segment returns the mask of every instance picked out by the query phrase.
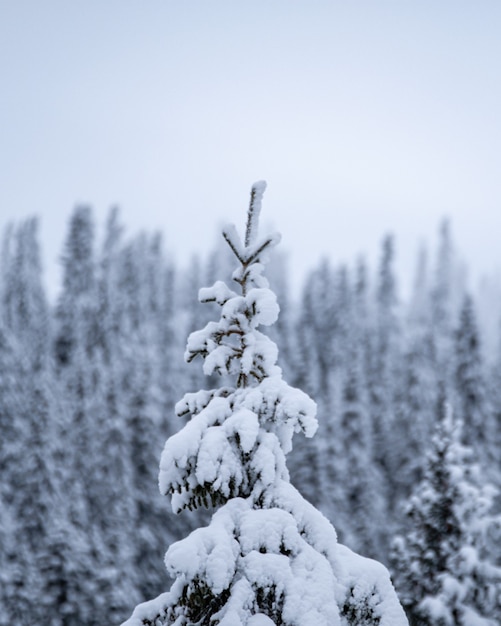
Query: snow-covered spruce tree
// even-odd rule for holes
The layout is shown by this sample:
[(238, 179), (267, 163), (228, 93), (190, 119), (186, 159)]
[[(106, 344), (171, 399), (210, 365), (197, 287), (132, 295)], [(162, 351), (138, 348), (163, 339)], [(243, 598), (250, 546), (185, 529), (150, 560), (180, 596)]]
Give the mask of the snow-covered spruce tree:
[(417, 486), (406, 510), (410, 526), (405, 538), (397, 537), (394, 542), (392, 556), (396, 585), (412, 626), (497, 626), (501, 618), (501, 569), (492, 562), (494, 542), (498, 533), (501, 517), (490, 515), (495, 492), (472, 462), (472, 449), (461, 445), (461, 422), (456, 422), (449, 407), (444, 404), (428, 458), (424, 477)]
[(233, 226), (223, 230), (223, 235), (240, 264), (233, 277), (240, 289), (240, 295), (221, 282), (199, 292), (201, 302), (217, 302), (221, 307), (221, 318), (189, 336), (186, 355), (188, 362), (201, 355), (207, 376), (215, 372), (234, 378), (235, 386), (189, 393), (176, 405), (177, 415), (192, 417), (185, 427), (166, 442), (160, 465), (160, 489), (171, 496), (175, 512), (202, 506), (219, 507), (208, 527), (198, 529), (169, 548), (165, 560), (168, 572), (176, 579), (170, 591), (136, 608), (126, 626), (152, 625), (289, 626), (406, 625), (406, 619), (384, 566), (361, 557), (337, 543), (334, 527), (290, 485), (285, 459), (295, 431), (312, 437), (316, 429), (315, 404), (306, 394), (289, 386), (281, 377), (275, 344), (257, 329), (259, 325), (271, 325), (278, 317), (278, 304), (262, 273), (267, 254), (280, 238), (277, 234), (258, 239), (258, 219), (265, 182), (253, 185), (244, 245)]

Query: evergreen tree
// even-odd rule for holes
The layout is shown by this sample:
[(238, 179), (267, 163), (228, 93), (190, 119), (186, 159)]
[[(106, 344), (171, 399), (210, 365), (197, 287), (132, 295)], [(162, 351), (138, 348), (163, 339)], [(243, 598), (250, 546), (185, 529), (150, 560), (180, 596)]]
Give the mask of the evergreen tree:
[(15, 228), (7, 229), (7, 237), (11, 238), (10, 242), (5, 241), (6, 247), (4, 254), (4, 277), (2, 293), (4, 319), (7, 326), (24, 348), (25, 356), (30, 362), (30, 368), (37, 372), (47, 366), (50, 335), (48, 306), (42, 281), (42, 272), (38, 240), (38, 221), (33, 218), (24, 221)]
[(321, 436), (314, 439), (306, 439), (300, 436), (296, 438), (295, 449), (291, 455), (291, 473), (294, 483), (300, 491), (314, 506), (319, 507), (327, 514), (329, 505), (325, 489), (325, 443), (329, 426), (327, 418), (331, 413), (331, 396), (330, 373), (333, 369), (333, 299), (334, 294), (332, 270), (328, 261), (324, 259), (308, 276), (302, 294), (300, 309), (297, 317), (296, 332), (297, 352), (291, 355), (294, 384), (315, 397), (318, 405), (319, 424)]
[(365, 388), (369, 396), (368, 401), (370, 405), (370, 383), (372, 372), (372, 344), (371, 339), (374, 332), (372, 321), (370, 302), (370, 288), (368, 274), (368, 270), (365, 259), (359, 258), (356, 265), (353, 303), (354, 329), (354, 340), (359, 354)]
[(418, 257), (417, 270), (406, 319), (402, 361), (396, 385), (395, 444), (395, 457), (398, 470), (394, 480), (398, 500), (407, 499), (415, 485), (422, 477), (426, 450), (429, 444), (434, 424), (434, 416), (440, 384), (437, 380), (436, 365), (436, 353), (432, 323), (431, 302), (427, 274), (427, 257), (425, 248), (421, 248)]
[(463, 423), (463, 435), (464, 441), (473, 447), (479, 459), (488, 468), (496, 452), (492, 447), (492, 442), (495, 437), (495, 429), (487, 401), (480, 341), (472, 297), (466, 294), (460, 312), (459, 323), (454, 336), (455, 358), (454, 387), (455, 411)]
[[(79, 546), (84, 545), (69, 515), (64, 496), (60, 464), (64, 451), (58, 428), (61, 415), (50, 354), (50, 335), (47, 305), (41, 279), (41, 271), (35, 220), (28, 220), (11, 231), (13, 238), (9, 254), (4, 254), (3, 321), (0, 373), (5, 385), (0, 394), (3, 399), (0, 415), (9, 422), (0, 424), (4, 445), (0, 451), (1, 476), (7, 476), (8, 491), (4, 492), (1, 508), (5, 507), (10, 525), (5, 542), (4, 564), (6, 576), (4, 591), (4, 616), (8, 623), (27, 624), (46, 622), (55, 626), (81, 623), (89, 617), (82, 602), (91, 569), (81, 567)], [(8, 436), (14, 427), (15, 437)]]
[(70, 219), (69, 230), (62, 257), (63, 273), (63, 287), (59, 300), (56, 313), (57, 325), (57, 332), (55, 342), (55, 354), (58, 365), (62, 367), (70, 364), (78, 343), (75, 333), (79, 330), (82, 334), (80, 340), (84, 342), (83, 348), (89, 356), (93, 353), (98, 337), (96, 326), (96, 311), (97, 305), (96, 282), (96, 270), (94, 254), (94, 225), (90, 208), (85, 206), (77, 206)]
[(126, 436), (128, 473), (122, 488), (132, 496), (134, 510), (129, 531), (129, 541), (132, 545), (134, 568), (141, 599), (160, 592), (164, 573), (162, 559), (158, 558), (168, 520), (162, 508), (162, 502), (155, 485), (155, 461), (160, 458), (161, 445), (156, 436), (161, 424), (160, 414), (162, 399), (157, 385), (160, 353), (156, 345), (160, 338), (160, 330), (157, 326), (160, 307), (161, 280), (163, 272), (160, 241), (141, 235), (128, 244), (122, 251), (120, 258), (120, 276), (122, 320), (121, 334), (116, 364), (121, 373), (117, 398), (121, 405), (122, 430)]
[(176, 579), (171, 591), (137, 608), (128, 625), (207, 624), (262, 626), (275, 624), (304, 626), (372, 624), (395, 626), (407, 623), (384, 567), (358, 556), (336, 542), (334, 527), (290, 485), (284, 455), (290, 450), (294, 431), (302, 431), (310, 437), (316, 429), (315, 404), (306, 394), (286, 384), (276, 364), (277, 350), (275, 344), (257, 329), (259, 325), (270, 326), (278, 316), (278, 304), (262, 273), (267, 252), (279, 241), (277, 236), (258, 238), (257, 228), (264, 182), (253, 185), (244, 244), (233, 227), (225, 229), (223, 235), (241, 265), (232, 276), (242, 290), (240, 295), (221, 282), (200, 291), (201, 302), (215, 302), (221, 306), (221, 318), (189, 336), (186, 355), (189, 362), (199, 355), (204, 359), (204, 372), (208, 375), (217, 372), (233, 378), (234, 386), (187, 394), (175, 407), (178, 414), (192, 417), (185, 427), (167, 441), (161, 458), (160, 489), (171, 496), (173, 509), (177, 512), (202, 505), (219, 507), (208, 527), (195, 530), (189, 537), (171, 546), (166, 555), (167, 569)]
[(431, 310), (432, 318), (436, 336), (439, 344), (440, 364), (447, 355), (449, 342), (451, 337), (452, 327), (452, 288), (454, 257), (450, 231), (450, 222), (446, 219), (441, 222), (439, 235), (440, 239), (437, 257), (435, 278), (432, 291)]
[(384, 238), (382, 248), (382, 256), (379, 269), (375, 307), (375, 325), (371, 349), (368, 382), (370, 391), (371, 413), (373, 424), (375, 458), (388, 484), (389, 507), (392, 507), (397, 496), (397, 490), (394, 480), (398, 467), (398, 461), (395, 454), (398, 444), (395, 440), (396, 400), (396, 384), (400, 370), (401, 330), (397, 307), (398, 303), (394, 270), (394, 239), (389, 235)]
[(501, 616), (501, 569), (492, 564), (492, 547), (489, 542), (489, 533), (500, 521), (490, 515), (494, 492), (478, 472), (478, 467), (473, 464), (471, 450), (461, 444), (460, 424), (453, 421), (451, 410), (444, 411), (433, 439), (423, 480), (418, 484), (407, 508), (409, 527), (406, 537), (399, 537), (395, 540), (392, 557), (396, 574), (396, 584), (403, 604), (408, 613), (411, 626), (496, 626)]
[(409, 304), (408, 319), (408, 325), (417, 327), (430, 329), (431, 325), (431, 317), (430, 294), (428, 270), (428, 255), (427, 248), (422, 244), (419, 249), (415, 277)]
[[(289, 367), (294, 385), (304, 389), (309, 393), (315, 394), (319, 390), (320, 370), (317, 347), (317, 336), (315, 330), (315, 301), (311, 284), (314, 279), (315, 273), (309, 275), (304, 287), (299, 305), (292, 328), (295, 341), (295, 350), (289, 354)], [(289, 463), (291, 481), (304, 497), (314, 506), (319, 507), (324, 503), (325, 497), (322, 480), (319, 438), (304, 438), (301, 433), (294, 436), (294, 447), (290, 454)]]
[(450, 224), (448, 219), (444, 219), (440, 225), (439, 238), (439, 244), (437, 254), (435, 271), (431, 287), (430, 313), (436, 362), (436, 377), (444, 382), (450, 391), (454, 383), (454, 373), (453, 369), (454, 357), (454, 318), (463, 298), (464, 285), (457, 279), (460, 273), (459, 264), (452, 240)]
[(56, 320), (54, 354), (61, 388), (64, 389), (63, 400), (63, 418), (60, 435), (66, 442), (66, 450), (62, 460), (64, 489), (71, 489), (74, 496), (72, 500), (72, 518), (83, 528), (92, 528), (94, 514), (99, 514), (98, 507), (93, 504), (96, 483), (90, 480), (96, 460), (91, 454), (99, 438), (93, 413), (98, 403), (98, 397), (95, 392), (103, 371), (98, 370), (97, 350), (99, 339), (97, 320), (98, 298), (94, 252), (94, 229), (91, 211), (88, 207), (77, 207), (70, 218), (69, 229), (62, 258), (63, 266), (63, 288), (58, 301), (55, 313)]
[(295, 383), (305, 388), (307, 392), (316, 396), (319, 405), (325, 404), (326, 412), (329, 406), (329, 377), (334, 365), (334, 334), (335, 306), (334, 299), (335, 295), (333, 271), (328, 259), (323, 259), (317, 268), (312, 271), (307, 278), (301, 300), (301, 310), (298, 317), (298, 326), (297, 330), (300, 354), (297, 359)]
[(323, 491), (324, 496), (323, 511), (335, 525), (341, 539), (354, 549), (368, 555), (382, 557), (386, 549), (385, 530), (387, 525), (383, 518), (384, 493), (381, 471), (375, 461), (373, 445), (373, 434), (364, 365), (365, 345), (364, 310), (362, 276), (357, 276), (357, 283), (353, 288), (346, 266), (340, 266), (334, 277), (332, 338), (334, 359), (329, 380), (331, 401), (329, 411), (325, 416), (326, 427), (322, 463), (324, 470)]
[(334, 468), (333, 477), (335, 482), (328, 485), (328, 489), (334, 491), (333, 521), (342, 541), (353, 549), (373, 558), (385, 559), (388, 543), (387, 532), (388, 528), (385, 501), (385, 490), (380, 470), (374, 459), (373, 442), (366, 385), (364, 380), (361, 359), (360, 345), (354, 336), (345, 353), (347, 361), (342, 388), (342, 394), (339, 417), (336, 421), (337, 426), (332, 434), (333, 456), (331, 462)]
[[(68, 505), (71, 521), (85, 537), (84, 547), (78, 546), (83, 566), (89, 569), (91, 585), (79, 599), (88, 616), (87, 624), (97, 623), (105, 605), (114, 621), (122, 619), (131, 596), (135, 597), (135, 588), (130, 579), (133, 570), (127, 531), (131, 523), (131, 506), (125, 485), (130, 485), (130, 465), (126, 430), (122, 417), (117, 379), (117, 363), (113, 356), (116, 345), (116, 332), (112, 326), (116, 321), (116, 310), (105, 290), (113, 285), (113, 265), (110, 258), (108, 271), (103, 266), (103, 277), (107, 275), (109, 283), (99, 283), (94, 246), (94, 224), (89, 207), (77, 207), (71, 217), (63, 257), (63, 288), (56, 311), (55, 354), (60, 384), (63, 390), (63, 418), (60, 434), (67, 446), (59, 464), (64, 468), (63, 489), (73, 495)], [(122, 556), (122, 561), (116, 560), (119, 552)], [(108, 241), (114, 238), (109, 230)], [(92, 590), (92, 586), (99, 589), (99, 594)]]
[(0, 472), (2, 478), (0, 482), (0, 519), (2, 530), (2, 541), (0, 545), (0, 559), (2, 582), (0, 593), (2, 611), (0, 611), (0, 624), (10, 624), (11, 617), (18, 614), (22, 625), (26, 624), (25, 617), (30, 614), (32, 585), (36, 579), (35, 572), (29, 560), (29, 552), (22, 542), (18, 543), (15, 535), (23, 525), (16, 517), (18, 510), (16, 505), (18, 476), (24, 460), (23, 443), (28, 437), (28, 424), (21, 414), (26, 410), (26, 390), (27, 372), (22, 360), (19, 345), (4, 323), (0, 321)]
[(402, 366), (398, 379), (394, 428), (393, 433), (394, 451), (393, 455), (395, 464), (398, 470), (394, 477), (393, 482), (397, 500), (402, 500), (408, 498), (412, 489), (421, 478), (425, 455), (433, 429), (433, 414), (436, 404), (439, 385), (434, 372), (434, 351), (431, 337), (428, 332), (421, 332), (417, 327), (408, 333)]
[(494, 428), (491, 442), (490, 443), (492, 454), (493, 467), (496, 468), (497, 478), (494, 478), (496, 485), (501, 487), (501, 321), (498, 325), (499, 329), (497, 347), (497, 353), (494, 362), (489, 371), (488, 384), (488, 391)]

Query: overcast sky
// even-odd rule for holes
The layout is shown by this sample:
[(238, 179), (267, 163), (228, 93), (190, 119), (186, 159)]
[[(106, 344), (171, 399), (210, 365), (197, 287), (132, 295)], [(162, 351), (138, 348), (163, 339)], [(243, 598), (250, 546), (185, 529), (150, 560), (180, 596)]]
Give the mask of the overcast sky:
[(387, 230), (395, 233), (400, 267), (409, 275), (420, 240), (426, 239), (434, 246), (439, 219), (450, 216), (455, 239), (476, 274), (501, 266), (501, 1), (493, 1), (277, 0), (104, 0), (0, 0), (0, 228), (13, 219), (35, 214), (42, 218), (42, 241), (50, 291), (56, 289), (56, 267), (71, 210), (77, 202), (91, 204), (101, 229), (110, 205), (119, 204), (128, 231), (162, 229), (167, 246), (184, 262), (194, 250), (212, 247), (221, 222), (243, 224), (250, 186), (256, 179), (268, 180), (262, 216), (283, 234), (282, 248), (290, 253), (294, 276), (299, 276), (324, 254), (350, 262), (363, 251), (375, 262), (381, 238)]

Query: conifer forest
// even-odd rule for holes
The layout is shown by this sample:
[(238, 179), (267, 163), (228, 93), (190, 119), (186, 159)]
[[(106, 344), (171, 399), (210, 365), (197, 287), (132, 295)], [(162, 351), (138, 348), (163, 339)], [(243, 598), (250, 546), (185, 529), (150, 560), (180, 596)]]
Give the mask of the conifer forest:
[[(259, 208), (264, 186), (254, 185), (244, 243), (230, 228), (210, 255), (194, 255), (187, 267), (179, 266), (158, 234), (128, 234), (115, 208), (100, 233), (90, 207), (78, 205), (71, 214), (61, 255), (62, 283), (56, 301), (49, 301), (44, 285), (37, 218), (11, 224), (4, 231), (0, 275), (0, 626), (53, 626), (152, 625), (293, 626), (405, 626), (406, 618), (412, 626), (497, 626), (501, 621), (501, 337), (488, 326), (476, 293), (469, 292), (448, 221), (440, 223), (436, 245), (419, 256), (409, 297), (401, 297), (397, 280), (398, 244), (390, 234), (382, 242), (377, 267), (356, 258), (336, 267), (326, 258), (310, 269), (297, 296), (291, 291), (286, 259), (275, 236), (259, 233), (251, 208)], [(499, 302), (489, 312), (501, 313)]]

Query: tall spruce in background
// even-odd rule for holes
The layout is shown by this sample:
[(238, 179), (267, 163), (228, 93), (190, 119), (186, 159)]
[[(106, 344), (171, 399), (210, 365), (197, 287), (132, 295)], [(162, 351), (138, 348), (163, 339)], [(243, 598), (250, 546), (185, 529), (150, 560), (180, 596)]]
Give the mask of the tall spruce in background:
[(419, 252), (417, 270), (409, 307), (405, 321), (405, 337), (401, 367), (399, 371), (396, 398), (396, 420), (395, 427), (396, 441), (406, 441), (406, 446), (396, 445), (395, 454), (398, 470), (394, 480), (398, 500), (408, 498), (416, 483), (421, 479), (425, 456), (425, 452), (428, 447), (434, 425), (434, 415), (439, 389), (436, 373), (436, 352), (431, 318), (430, 295), (428, 283), (426, 250), (422, 247)]
[(496, 451), (492, 449), (492, 443), (495, 438), (495, 428), (487, 401), (479, 333), (477, 326), (473, 301), (470, 295), (465, 295), (459, 314), (459, 322), (454, 335), (455, 363), (454, 371), (455, 411), (463, 423), (463, 435), (464, 441), (474, 448), (478, 458), (482, 460), (484, 467), (488, 468), (496, 455)]
[(77, 206), (72, 213), (62, 256), (63, 286), (55, 309), (55, 326), (54, 353), (59, 387), (63, 389), (62, 400), (63, 412), (59, 435), (65, 443), (65, 450), (60, 462), (64, 492), (73, 494), (67, 503), (72, 524), (85, 535), (85, 541), (79, 548), (81, 566), (92, 573), (87, 576), (88, 585), (80, 590), (81, 607), (90, 624), (102, 612), (104, 600), (116, 612), (114, 572), (109, 559), (111, 550), (107, 549), (105, 536), (108, 525), (106, 519), (106, 505), (103, 498), (102, 468), (106, 461), (101, 443), (106, 436), (102, 429), (106, 421), (104, 383), (106, 378), (100, 343), (102, 336), (99, 329), (99, 307), (94, 222), (90, 207)]
[(66, 441), (65, 455), (62, 462), (64, 489), (69, 490), (75, 495), (71, 502), (73, 520), (83, 528), (91, 528), (94, 514), (99, 515), (100, 511), (94, 506), (93, 497), (96, 485), (91, 478), (95, 460), (91, 453), (95, 451), (96, 433), (94, 421), (97, 398), (94, 392), (98, 378), (96, 370), (97, 322), (97, 309), (96, 270), (94, 254), (94, 226), (91, 212), (88, 207), (76, 207), (70, 219), (69, 228), (62, 258), (63, 284), (55, 312), (55, 327), (54, 352), (59, 384), (63, 390), (63, 422), (61, 426), (61, 435)]
[[(36, 577), (34, 569), (31, 565), (28, 550), (24, 543), (19, 544), (16, 538), (22, 523), (17, 517), (17, 482), (19, 471), (22, 470), (24, 456), (23, 443), (28, 437), (24, 408), (25, 390), (27, 374), (22, 361), (22, 353), (18, 344), (4, 322), (0, 320), (0, 468), (2, 479), (0, 483), (0, 516), (2, 540), (0, 547), (1, 582), (0, 591), (0, 624), (10, 624), (11, 618), (17, 612), (20, 616), (29, 615), (31, 604), (31, 589)], [(22, 616), (20, 622), (23, 626), (27, 623)]]
[(493, 452), (492, 461), (492, 466), (497, 473), (497, 477), (493, 479), (496, 485), (501, 489), (501, 321), (498, 325), (499, 330), (498, 337), (496, 355), (494, 361), (490, 366), (489, 371), (487, 389), (492, 418), (494, 423), (494, 430), (491, 442), (491, 448)]
[(50, 346), (50, 325), (49, 310), (42, 282), (42, 271), (38, 239), (38, 221), (34, 218), (21, 222), (18, 227), (7, 229), (4, 245), (4, 277), (2, 292), (4, 322), (23, 347), (25, 355), (30, 361), (29, 368), (40, 374), (48, 365), (48, 353)]
[(439, 244), (437, 252), (436, 264), (431, 292), (431, 316), (437, 363), (437, 370), (445, 383), (449, 386), (452, 375), (450, 358), (452, 350), (453, 334), (454, 298), (454, 288), (453, 281), (455, 265), (455, 257), (451, 234), (449, 221), (445, 219), (441, 223), (439, 231)]
[(96, 327), (96, 308), (97, 304), (96, 289), (96, 269), (94, 253), (94, 224), (90, 208), (85, 206), (80, 206), (75, 208), (70, 220), (69, 229), (62, 256), (63, 280), (63, 286), (57, 306), (56, 317), (57, 323), (55, 345), (55, 354), (57, 363), (61, 369), (71, 364), (74, 356), (78, 350), (83, 350), (86, 356), (92, 355), (97, 336)]
[(348, 545), (365, 555), (380, 559), (384, 558), (387, 544), (387, 525), (385, 519), (385, 493), (384, 480), (379, 468), (374, 459), (373, 445), (367, 391), (363, 383), (363, 377), (359, 355), (348, 351), (347, 356), (349, 364), (345, 372), (338, 425), (333, 435), (338, 444), (334, 447), (336, 458), (332, 460), (336, 463), (335, 482), (329, 489), (337, 494), (334, 508), (331, 515), (342, 540)]
[[(292, 353), (290, 365), (293, 372), (292, 381), (294, 385), (303, 389), (317, 398), (318, 414), (325, 414), (323, 407), (327, 400), (322, 393), (328, 389), (321, 387), (321, 380), (325, 380), (324, 361), (320, 356), (317, 327), (318, 323), (318, 318), (325, 309), (325, 295), (320, 305), (318, 298), (321, 294), (316, 289), (319, 273), (326, 271), (324, 266), (321, 270), (314, 270), (309, 274), (302, 292), (299, 310), (296, 314), (296, 322), (293, 326), (296, 339), (297, 351)], [(322, 464), (321, 451), (322, 446), (318, 436), (314, 439), (297, 437), (290, 459), (291, 475), (294, 483), (300, 491), (314, 506), (318, 507), (324, 505), (323, 476), (324, 468)]]
[(194, 531), (189, 537), (171, 546), (166, 555), (167, 570), (177, 578), (170, 592), (137, 608), (127, 625), (190, 624), (232, 626), (298, 625), (304, 626), (372, 624), (394, 626), (407, 623), (384, 568), (375, 562), (363, 559), (337, 543), (333, 526), (290, 485), (284, 455), (291, 449), (293, 432), (302, 431), (310, 437), (316, 429), (315, 404), (306, 394), (285, 384), (276, 363), (277, 351), (275, 344), (258, 330), (258, 325), (273, 325), (279, 312), (275, 297), (262, 273), (268, 252), (278, 241), (278, 235), (258, 238), (258, 220), (265, 183), (253, 185), (244, 244), (232, 226), (222, 233), (241, 266), (232, 274), (242, 293), (238, 294), (221, 281), (199, 292), (201, 302), (215, 302), (221, 306), (221, 318), (189, 336), (186, 355), (188, 362), (201, 355), (206, 376), (216, 372), (231, 377), (234, 386), (187, 394), (176, 406), (177, 413), (190, 415), (190, 423), (166, 442), (160, 466), (160, 489), (171, 496), (174, 511), (203, 506), (219, 507), (209, 526)]
[(157, 372), (159, 368), (159, 352), (156, 345), (160, 337), (157, 325), (161, 294), (160, 286), (163, 273), (160, 242), (157, 238), (150, 239), (145, 235), (140, 235), (127, 244), (122, 250), (119, 259), (119, 267), (121, 323), (116, 366), (120, 370), (118, 398), (121, 407), (122, 421), (120, 429), (124, 437), (123, 444), (128, 474), (122, 488), (130, 497), (130, 523), (128, 536), (123, 539), (131, 545), (131, 537), (135, 537), (131, 547), (133, 573), (129, 570), (128, 577), (136, 577), (141, 599), (160, 591), (163, 572), (162, 563), (156, 558), (162, 530), (166, 525), (166, 516), (161, 510), (162, 503), (154, 484), (149, 483), (157, 477), (153, 467), (160, 456), (161, 446), (158, 435), (161, 422), (160, 415), (162, 400), (157, 383)]
[(382, 252), (376, 288), (375, 307), (375, 326), (371, 344), (370, 367), (368, 381), (371, 397), (371, 415), (373, 422), (374, 448), (375, 458), (389, 487), (388, 493), (390, 506), (394, 504), (397, 490), (393, 483), (398, 464), (394, 441), (396, 412), (395, 408), (396, 385), (399, 369), (401, 331), (397, 308), (398, 304), (394, 263), (394, 238), (387, 234), (382, 243)]

